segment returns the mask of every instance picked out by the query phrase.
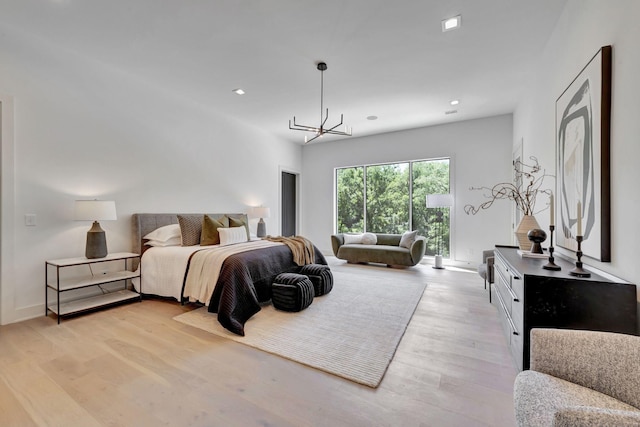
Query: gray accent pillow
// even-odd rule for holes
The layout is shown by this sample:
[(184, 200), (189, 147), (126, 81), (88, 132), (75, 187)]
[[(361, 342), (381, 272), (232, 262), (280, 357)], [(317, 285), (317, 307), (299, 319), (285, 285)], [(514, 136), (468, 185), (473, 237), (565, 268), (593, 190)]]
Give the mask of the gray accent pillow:
[(229, 221), (228, 217), (224, 216), (220, 217), (216, 219), (208, 215), (204, 215), (202, 222), (202, 228), (200, 240), (200, 246), (213, 245), (220, 244), (220, 237), (218, 229), (221, 228), (225, 228), (229, 227)]
[(399, 246), (405, 248), (410, 249), (412, 245), (415, 241), (417, 237), (417, 230), (413, 230), (415, 231), (408, 231), (404, 233), (403, 234), (400, 241)]
[(199, 214), (200, 215), (177, 215), (179, 224), (180, 226), (182, 242), (182, 246), (188, 246), (199, 245), (202, 231), (203, 215)]

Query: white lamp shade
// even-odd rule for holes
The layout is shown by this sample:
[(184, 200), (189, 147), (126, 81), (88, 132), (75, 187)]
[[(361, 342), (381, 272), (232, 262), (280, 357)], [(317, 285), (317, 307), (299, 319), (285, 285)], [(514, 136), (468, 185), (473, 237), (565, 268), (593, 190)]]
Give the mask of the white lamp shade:
[(256, 218), (268, 218), (270, 215), (270, 208), (266, 207), (253, 207), (252, 210), (252, 216)]
[(75, 206), (74, 219), (77, 220), (97, 221), (106, 220), (117, 220), (115, 201), (87, 200), (75, 200)]
[(426, 207), (430, 208), (443, 207), (449, 207), (453, 206), (454, 199), (452, 194), (431, 194), (426, 196)]

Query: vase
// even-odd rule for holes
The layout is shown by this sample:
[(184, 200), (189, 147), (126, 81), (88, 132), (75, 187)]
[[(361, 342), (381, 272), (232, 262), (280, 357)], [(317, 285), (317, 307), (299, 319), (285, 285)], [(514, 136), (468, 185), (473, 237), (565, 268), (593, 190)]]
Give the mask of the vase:
[(537, 221), (533, 215), (525, 215), (522, 219), (515, 231), (517, 242), (520, 249), (523, 250), (529, 251), (531, 247), (532, 243), (528, 238), (528, 232), (533, 229), (540, 229), (540, 226)]

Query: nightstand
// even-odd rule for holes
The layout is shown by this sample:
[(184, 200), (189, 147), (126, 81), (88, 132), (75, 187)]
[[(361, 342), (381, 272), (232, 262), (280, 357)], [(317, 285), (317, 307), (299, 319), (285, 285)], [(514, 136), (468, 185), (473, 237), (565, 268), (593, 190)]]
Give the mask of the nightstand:
[[(45, 261), (45, 317), (50, 311), (56, 314), (60, 324), (61, 317), (133, 300), (142, 300), (141, 284), (139, 293), (132, 290), (131, 279), (140, 278), (140, 270), (132, 271), (135, 259), (140, 261), (140, 254), (123, 252), (109, 254), (104, 258), (88, 259), (84, 257), (51, 260)], [(102, 294), (86, 296), (86, 292), (80, 292), (81, 289), (86, 289), (93, 287), (99, 288)], [(101, 285), (111, 284), (121, 282), (123, 286), (107, 291)], [(52, 302), (49, 301), (49, 292), (55, 292), (56, 300)], [(71, 296), (62, 302), (60, 298), (64, 292)], [(73, 292), (85, 295), (73, 299)]]

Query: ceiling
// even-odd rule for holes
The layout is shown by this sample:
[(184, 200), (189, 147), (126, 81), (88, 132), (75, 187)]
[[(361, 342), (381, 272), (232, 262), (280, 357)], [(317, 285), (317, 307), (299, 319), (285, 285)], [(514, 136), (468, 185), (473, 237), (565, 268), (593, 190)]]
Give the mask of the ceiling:
[[(315, 64), (322, 60), (329, 65), (324, 75), (325, 107), (329, 108), (328, 126), (338, 122), (342, 112), (355, 137), (513, 112), (519, 95), (533, 77), (532, 70), (564, 6), (566, 0), (396, 0), (0, 0), (0, 23), (128, 73), (219, 112), (293, 142), (303, 143), (305, 133), (288, 130), (288, 122), (295, 115), (299, 123), (316, 126), (320, 121), (320, 74)], [(442, 33), (441, 19), (462, 14), (462, 28)], [(239, 97), (231, 90), (242, 87), (247, 93)], [(452, 108), (449, 102), (459, 98), (460, 104)]]

